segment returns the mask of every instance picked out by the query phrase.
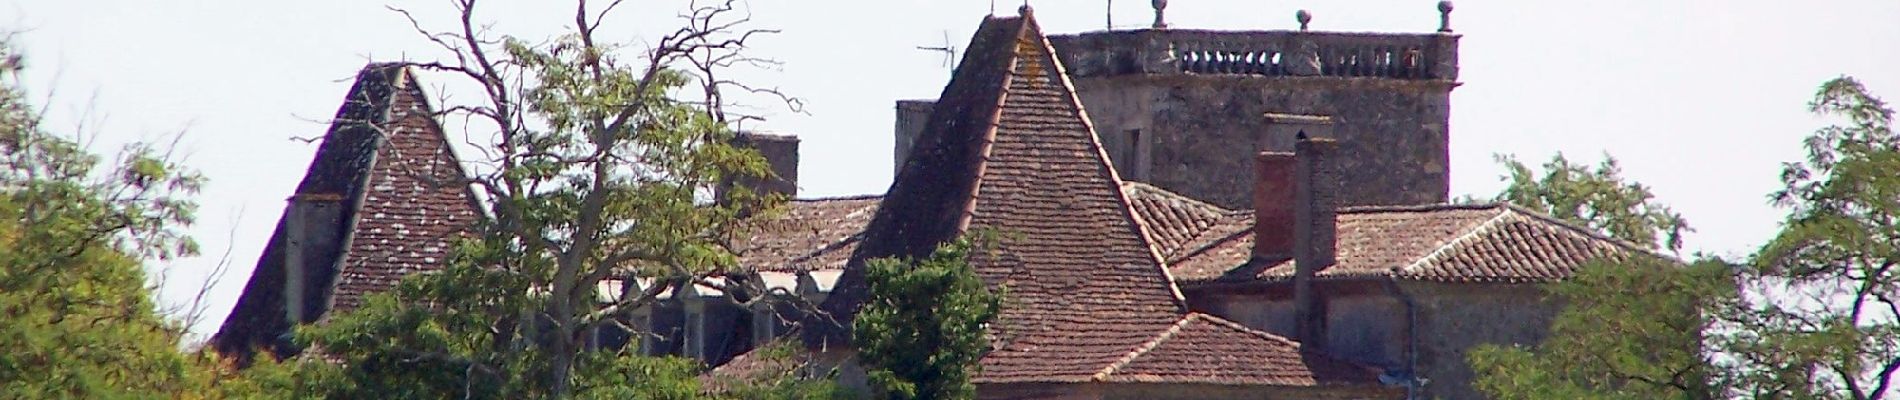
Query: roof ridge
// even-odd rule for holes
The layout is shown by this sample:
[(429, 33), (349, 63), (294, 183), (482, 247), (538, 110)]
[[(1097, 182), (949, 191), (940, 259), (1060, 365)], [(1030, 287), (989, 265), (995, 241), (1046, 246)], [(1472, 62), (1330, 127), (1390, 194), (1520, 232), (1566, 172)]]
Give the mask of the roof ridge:
[(1090, 378), (1094, 381), (1104, 381), (1125, 366), (1135, 360), (1151, 351), (1173, 337), (1181, 331), (1198, 315), (1204, 315), (1196, 312), (1191, 312), (1181, 317), (1181, 318), (1150, 340), (1141, 344), (1113, 363), (1105, 367), (1099, 372)]
[(1136, 190), (1144, 190), (1153, 192), (1167, 198), (1188, 202), (1190, 205), (1203, 207), (1215, 210), (1219, 213), (1224, 214), (1234, 213), (1242, 210), (1232, 210), (1168, 190), (1164, 188), (1143, 182), (1138, 181), (1124, 180), (1121, 183), (1125, 190), (1132, 187)]
[(1290, 338), (1251, 328), (1233, 321), (1227, 320), (1218, 316), (1199, 312), (1193, 312), (1192, 315), (1197, 315), (1202, 316), (1208, 322), (1273, 341), (1277, 341), (1290, 346), (1297, 350), (1304, 348), (1303, 344)]
[(826, 196), (807, 198), (799, 198), (786, 200), (789, 202), (818, 202), (833, 201), (856, 200), (881, 199), (885, 195), (881, 194), (856, 194), (854, 195), (846, 195)]
[(1486, 202), (1482, 203), (1434, 203), (1399, 205), (1375, 205), (1340, 207), (1336, 209), (1336, 213), (1345, 214), (1375, 213), (1384, 212), (1419, 212), (1457, 210), (1481, 210), (1508, 206), (1508, 203), (1496, 202)]
[(1607, 242), (1630, 251), (1649, 254), (1667, 259), (1674, 259), (1675, 257), (1667, 255), (1629, 241), (1610, 236), (1584, 226), (1517, 205), (1508, 203), (1502, 203), (1503, 207), (1513, 213), (1560, 227), (1573, 233), (1580, 234), (1588, 238)]
[[(1013, 74), (1005, 73), (997, 81), (996, 100), (991, 108), (980, 138), (976, 155), (976, 165), (971, 180), (971, 186), (963, 202), (963, 207), (954, 230), (959, 234), (966, 233), (975, 215), (975, 211), (988, 168), (1004, 109), (1010, 94), (1010, 86), (1014, 79)], [(1034, 20), (1018, 17), (1023, 21), (1015, 26), (1015, 31), (1010, 37), (1019, 42)], [(1015, 65), (1023, 59), (1017, 51), (1012, 50), (1002, 63), (1005, 70), (1015, 70)], [(1008, 18), (994, 18), (1000, 22), (1007, 22)]]
[[(1190, 250), (1182, 251), (1178, 252), (1178, 256), (1173, 258), (1171, 261), (1178, 261), (1188, 259), (1199, 255), (1216, 248), (1225, 243), (1240, 238), (1240, 237), (1253, 235), (1256, 231), (1253, 227), (1254, 224), (1248, 224), (1249, 229), (1240, 230), (1226, 235)], [(1207, 229), (1189, 240), (1191, 242), (1213, 231), (1213, 229)], [(1227, 217), (1245, 217), (1245, 215), (1230, 215)]]
[(1442, 256), (1463, 243), (1474, 240), (1491, 228), (1497, 225), (1497, 222), (1508, 218), (1512, 213), (1505, 211), (1501, 211), (1496, 215), (1475, 225), (1456, 237), (1434, 248), (1422, 256), (1414, 259), (1410, 264), (1393, 269), (1393, 272), (1410, 272), (1430, 261)]

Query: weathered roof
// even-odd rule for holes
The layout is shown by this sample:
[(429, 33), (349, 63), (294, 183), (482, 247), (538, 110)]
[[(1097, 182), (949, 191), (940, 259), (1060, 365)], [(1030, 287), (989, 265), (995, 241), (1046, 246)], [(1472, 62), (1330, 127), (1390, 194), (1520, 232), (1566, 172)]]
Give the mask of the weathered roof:
[[(1247, 371), (1305, 369), (1300, 356), (1282, 357), (1286, 342), (1269, 340), (1270, 335), (1229, 324), (1207, 329), (1210, 318), (1190, 316), (1162, 261), (1158, 247), (1175, 247), (1209, 225), (1222, 210), (1141, 185), (1124, 186), (1113, 170), (1072, 89), (1031, 15), (985, 18), (909, 158), (867, 228), (825, 309), (845, 322), (865, 298), (860, 266), (870, 258), (924, 255), (940, 244), (968, 232), (989, 233), (992, 246), (970, 258), (985, 282), (1005, 288), (1009, 298), (991, 332), (995, 338), (976, 381), (984, 383), (1104, 381), (1121, 376), (1182, 377), (1159, 372), (1171, 368), (1212, 376), (1229, 372), (1198, 369), (1176, 349), (1175, 343), (1238, 339), (1231, 330), (1269, 347), (1235, 348), (1251, 360), (1289, 362), (1267, 366), (1247, 366)], [(836, 334), (814, 333), (814, 341), (838, 340)], [(1169, 245), (1158, 246), (1151, 236), (1166, 234)], [(1116, 375), (1113, 371), (1133, 364), (1132, 374)], [(1250, 383), (1283, 384), (1263, 378)], [(1377, 382), (1367, 374), (1359, 383)], [(1284, 384), (1304, 384), (1291, 378)]]
[[(1338, 263), (1317, 272), (1319, 278), (1342, 278), (1382, 276), (1417, 280), (1479, 282), (1530, 282), (1556, 280), (1571, 276), (1579, 266), (1592, 259), (1647, 251), (1631, 244), (1605, 237), (1589, 230), (1511, 205), (1486, 204), (1478, 205), (1437, 205), (1347, 208), (1338, 212)], [(1183, 281), (1238, 281), (1290, 278), (1293, 270), (1292, 261), (1250, 262), (1252, 242), (1252, 217), (1244, 215), (1225, 221), (1209, 231), (1232, 231), (1225, 235), (1205, 235), (1170, 266), (1175, 277)]]
[[(316, 266), (317, 270), (335, 274), (310, 280), (308, 290), (319, 314), (327, 309), (348, 310), (358, 305), (364, 295), (390, 288), (406, 274), (440, 268), (453, 242), (480, 214), (466, 186), (458, 184), (465, 176), (418, 84), (401, 64), (372, 64), (362, 69), (336, 115), (294, 195), (341, 199), (344, 211), (333, 226), (317, 230), (341, 235), (334, 248), (312, 250), (326, 253), (329, 265)], [(278, 352), (288, 351), (281, 339), (289, 330), (285, 307), (286, 220), (281, 219), (231, 315), (211, 342), (223, 353), (246, 355), (258, 346), (271, 346)]]
[(882, 196), (856, 196), (822, 199), (804, 199), (789, 201), (776, 212), (766, 217), (748, 221), (744, 233), (734, 244), (734, 250), (739, 256), (740, 265), (762, 271), (787, 272), (802, 270), (831, 270), (842, 269), (857, 245), (865, 226), (877, 209)]
[[(877, 195), (853, 196), (794, 200), (785, 203), (779, 211), (755, 221), (748, 221), (747, 228), (735, 245), (741, 265), (761, 271), (780, 272), (842, 270), (861, 239), (864, 228), (877, 210), (882, 197)], [(1206, 242), (1204, 233), (1215, 232), (1224, 222), (1247, 215), (1249, 211), (1230, 211), (1140, 182), (1126, 181), (1121, 185), (1139, 219), (1163, 256), (1170, 259), (1180, 255), (1193, 244)]]
[(1144, 228), (1164, 258), (1172, 258), (1196, 238), (1222, 220), (1237, 213), (1141, 182), (1124, 181), (1122, 185), (1137, 213), (1142, 219)]
[(1127, 354), (1123, 360), (1098, 373), (1097, 380), (1113, 382), (1147, 382), (1310, 386), (1334, 384), (1358, 384), (1376, 381), (1380, 371), (1303, 350), (1300, 344), (1283, 337), (1265, 333), (1208, 314), (1191, 313), (1138, 349)]

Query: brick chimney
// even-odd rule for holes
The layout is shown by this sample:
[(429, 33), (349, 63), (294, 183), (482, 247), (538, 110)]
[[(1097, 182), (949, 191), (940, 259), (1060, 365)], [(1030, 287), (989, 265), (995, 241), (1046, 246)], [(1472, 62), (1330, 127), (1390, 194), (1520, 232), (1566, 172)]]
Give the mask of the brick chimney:
[(1255, 214), (1253, 258), (1262, 262), (1275, 262), (1293, 257), (1295, 246), (1295, 194), (1299, 189), (1296, 185), (1296, 157), (1294, 153), (1278, 152), (1259, 152), (1255, 159), (1255, 183), (1253, 187), (1252, 202)]
[(1298, 339), (1304, 344), (1317, 348), (1324, 345), (1326, 312), (1314, 287), (1315, 274), (1319, 270), (1334, 265), (1336, 261), (1337, 233), (1336, 207), (1338, 203), (1339, 175), (1334, 159), (1339, 145), (1333, 139), (1301, 137), (1295, 144), (1294, 181), (1293, 223), (1295, 273), (1294, 282)]
[(800, 139), (795, 136), (756, 132), (740, 132), (736, 138), (736, 145), (751, 148), (761, 153), (768, 165), (772, 176), (740, 179), (736, 184), (748, 187), (759, 195), (781, 194), (789, 198), (796, 197), (797, 192)]

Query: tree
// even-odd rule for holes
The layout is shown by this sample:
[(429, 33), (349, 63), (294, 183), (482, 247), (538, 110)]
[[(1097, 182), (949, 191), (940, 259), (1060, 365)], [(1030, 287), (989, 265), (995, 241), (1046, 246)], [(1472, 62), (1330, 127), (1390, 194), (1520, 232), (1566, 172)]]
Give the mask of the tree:
[[(1547, 342), (1533, 350), (1492, 348), (1473, 353), (1473, 367), (1481, 371), (1480, 386), (1503, 398), (1653, 398), (1657, 397), (1884, 400), (1897, 391), (1892, 381), (1900, 366), (1900, 273), (1900, 187), (1900, 139), (1892, 130), (1893, 110), (1853, 78), (1841, 77), (1822, 84), (1809, 111), (1847, 122), (1820, 129), (1805, 141), (1806, 159), (1785, 164), (1781, 176), (1786, 188), (1771, 195), (1776, 203), (1791, 210), (1777, 235), (1739, 268), (1722, 269), (1703, 262), (1686, 269), (1587, 269), (1576, 281), (1558, 285), (1556, 291), (1574, 303), (1563, 313)], [(1696, 353), (1678, 352), (1663, 344), (1693, 339), (1706, 349)], [(1672, 377), (1706, 374), (1701, 380), (1658, 379)], [(1741, 290), (1730, 296), (1727, 284), (1739, 284)], [(1654, 312), (1689, 308), (1694, 313)]]
[[(1715, 397), (1714, 376), (1719, 372), (1709, 356), (1706, 329), (1720, 322), (1711, 311), (1734, 305), (1733, 269), (1719, 260), (1704, 260), (1687, 265), (1643, 253), (1634, 256), (1595, 260), (1580, 267), (1573, 278), (1548, 286), (1549, 300), (1563, 304), (1544, 342), (1531, 346), (1482, 345), (1475, 348), (1466, 356), (1476, 374), (1473, 386), (1499, 399), (1577, 398), (1582, 399), (1706, 399)], [(1596, 166), (1574, 163), (1559, 153), (1543, 165), (1541, 175), (1511, 156), (1496, 157), (1508, 170), (1509, 185), (1495, 199), (1523, 206), (1652, 250), (1680, 250), (1683, 232), (1690, 230), (1684, 217), (1657, 201), (1648, 186), (1623, 180), (1616, 160), (1608, 156)]]
[(916, 260), (880, 259), (869, 261), (864, 269), (869, 296), (853, 322), (853, 336), (858, 347), (857, 357), (864, 365), (873, 386), (883, 392), (883, 397), (895, 400), (969, 399), (974, 397), (975, 388), (971, 381), (978, 369), (977, 362), (989, 349), (985, 327), (1000, 311), (1001, 296), (990, 292), (967, 260), (973, 246), (965, 239), (942, 245), (926, 258)]
[(1738, 319), (1746, 328), (1729, 343), (1742, 362), (1738, 391), (1758, 397), (1883, 399), (1894, 395), (1893, 376), (1900, 371), (1900, 182), (1900, 139), (1892, 129), (1893, 110), (1852, 77), (1839, 77), (1822, 84), (1809, 109), (1820, 116), (1844, 119), (1846, 123), (1823, 127), (1805, 140), (1806, 160), (1785, 164), (1781, 176), (1786, 188), (1773, 194), (1775, 203), (1791, 210), (1778, 234), (1751, 259), (1757, 289), (1749, 299), (1753, 310)]
[(18, 80), (25, 59), (0, 37), (0, 350), (0, 398), (118, 398), (170, 392), (190, 396), (210, 387), (220, 369), (211, 357), (178, 351), (185, 327), (158, 312), (144, 270), (146, 263), (195, 254), (196, 246), (181, 230), (192, 222), (194, 204), (190, 199), (204, 180), (151, 145), (132, 144), (109, 160), (91, 152), (79, 143), (80, 133), (64, 134), (47, 130), (34, 106), (28, 103)]
[[(442, 119), (470, 122), (464, 135), (481, 156), (472, 177), (443, 185), (469, 185), (483, 200), (488, 216), (442, 271), (408, 279), (393, 293), (372, 299), (357, 311), (298, 333), (298, 341), (344, 362), (342, 394), (520, 398), (615, 397), (688, 398), (701, 392), (692, 377), (700, 367), (690, 360), (649, 358), (588, 347), (586, 337), (602, 327), (620, 327), (624, 313), (656, 303), (663, 293), (724, 276), (723, 289), (734, 302), (790, 301), (787, 296), (771, 294), (737, 262), (728, 243), (747, 215), (770, 209), (779, 199), (722, 183), (767, 176), (769, 170), (757, 152), (733, 145), (735, 123), (754, 117), (726, 112), (729, 92), (758, 93), (796, 108), (795, 99), (718, 76), (729, 67), (770, 63), (743, 54), (751, 38), (772, 31), (743, 28), (748, 20), (734, 0), (687, 9), (682, 26), (635, 53), (632, 46), (596, 40), (595, 31), (622, 2), (575, 1), (572, 31), (545, 41), (492, 35), (477, 18), (478, 0), (455, 0), (458, 22), (449, 31), (431, 31), (404, 9), (416, 31), (450, 54), (444, 61), (410, 64), (469, 82), (482, 93), (475, 102), (443, 106)], [(631, 289), (603, 301), (599, 287), (612, 281)]]
[(1590, 228), (1612, 237), (1656, 249), (1680, 250), (1683, 233), (1691, 230), (1683, 216), (1656, 201), (1649, 188), (1639, 183), (1625, 181), (1620, 175), (1620, 168), (1613, 157), (1606, 156), (1594, 169), (1584, 164), (1573, 163), (1560, 153), (1544, 164), (1541, 176), (1513, 156), (1500, 155), (1496, 158), (1509, 172), (1509, 184), (1495, 199), (1546, 213), (1551, 216)]
[(1474, 386), (1498, 399), (1713, 399), (1718, 394), (1713, 379), (1718, 371), (1703, 334), (1719, 322), (1708, 310), (1726, 309), (1734, 301), (1733, 268), (1719, 261), (1702, 261), (1686, 267), (1650, 256), (1624, 260), (1597, 260), (1580, 269), (1576, 276), (1549, 288), (1554, 299), (1566, 305), (1553, 322), (1546, 340), (1532, 347), (1485, 345), (1473, 349), (1468, 356), (1476, 374)]

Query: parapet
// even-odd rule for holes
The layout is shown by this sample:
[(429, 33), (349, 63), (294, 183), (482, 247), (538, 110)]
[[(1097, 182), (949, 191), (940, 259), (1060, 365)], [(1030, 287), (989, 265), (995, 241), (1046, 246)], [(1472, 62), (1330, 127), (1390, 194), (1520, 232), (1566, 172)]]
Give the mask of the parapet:
[(1078, 77), (1103, 77), (1123, 75), (1221, 75), (1358, 77), (1391, 79), (1456, 81), (1458, 70), (1458, 35), (1447, 31), (1420, 34), (1299, 31), (1232, 31), (1165, 29), (1145, 29), (1090, 32), (1049, 37), (1069, 74)]

